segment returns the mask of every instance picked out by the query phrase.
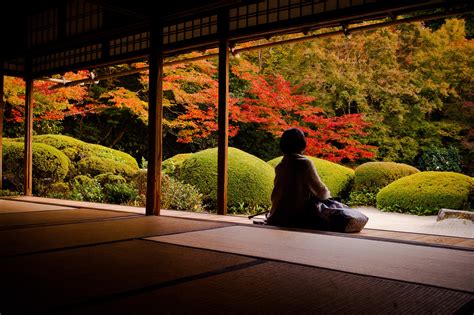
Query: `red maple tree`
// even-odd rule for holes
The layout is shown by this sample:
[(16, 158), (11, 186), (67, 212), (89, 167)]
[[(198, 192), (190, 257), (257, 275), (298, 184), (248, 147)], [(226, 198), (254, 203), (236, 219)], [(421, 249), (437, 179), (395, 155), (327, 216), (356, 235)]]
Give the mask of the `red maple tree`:
[[(365, 135), (364, 129), (368, 124), (360, 114), (327, 117), (322, 109), (314, 105), (315, 98), (297, 93), (297, 87), (293, 86), (281, 76), (264, 76), (255, 72), (259, 69), (244, 60), (240, 60), (232, 69), (232, 73), (239, 79), (248, 83), (247, 97), (242, 98), (230, 97), (229, 102), (229, 121), (230, 129), (229, 133), (231, 137), (237, 134), (241, 123), (251, 123), (258, 124), (261, 129), (271, 133), (278, 137), (288, 128), (295, 127), (302, 129), (307, 135), (307, 154), (338, 162), (344, 159), (352, 161), (362, 158), (374, 158), (375, 147), (363, 144), (359, 139)], [(217, 93), (218, 83), (215, 77), (216, 70), (215, 65), (208, 61), (193, 62), (191, 66), (179, 65), (171, 68), (165, 77), (164, 89), (171, 92), (170, 104), (180, 104), (182, 108), (182, 113), (169, 122), (171, 127), (178, 130), (178, 141), (189, 143), (198, 138), (205, 138), (217, 130)]]
[[(33, 87), (33, 108), (34, 120), (61, 120), (70, 115), (75, 115), (83, 112), (89, 107), (85, 106), (77, 106), (78, 103), (82, 103), (87, 95), (87, 87), (82, 85), (77, 85), (69, 87), (63, 87), (55, 89), (50, 89), (58, 83), (40, 80), (35, 80)], [(6, 102), (11, 106), (11, 112), (6, 121), (23, 122), (24, 118), (25, 88), (25, 83), (23, 79), (16, 77), (5, 77), (4, 89)], [(77, 73), (69, 72), (64, 75), (64, 78), (71, 81), (86, 78), (89, 71), (78, 71)]]
[(281, 76), (267, 77), (260, 75), (251, 75), (247, 74), (243, 76), (251, 82), (249, 93), (254, 97), (245, 98), (242, 102), (240, 108), (240, 117), (242, 122), (260, 123), (261, 128), (277, 136), (281, 136), (284, 130), (294, 127), (299, 128), (307, 135), (307, 145), (306, 154), (337, 162), (345, 159), (352, 161), (362, 158), (374, 158), (375, 147), (363, 144), (358, 139), (366, 134), (363, 129), (369, 125), (360, 114), (354, 114), (339, 116), (327, 117), (322, 109), (312, 103), (316, 100), (312, 97), (303, 95), (297, 93), (297, 88), (293, 86)]

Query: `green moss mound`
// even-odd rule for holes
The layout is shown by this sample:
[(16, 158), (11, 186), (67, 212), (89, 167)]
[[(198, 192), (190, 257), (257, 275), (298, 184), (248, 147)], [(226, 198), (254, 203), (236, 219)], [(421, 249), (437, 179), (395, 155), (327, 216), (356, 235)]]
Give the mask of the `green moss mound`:
[(107, 173), (103, 173), (96, 176), (93, 178), (96, 180), (103, 186), (106, 184), (117, 184), (126, 183), (126, 179), (123, 176), (119, 175), (114, 175), (113, 173), (109, 172)]
[[(43, 186), (56, 182), (60, 182), (65, 178), (68, 173), (70, 162), (69, 158), (63, 153), (57, 149), (46, 144), (37, 143), (33, 143), (33, 191), (36, 192), (43, 189)], [(4, 171), (3, 175), (9, 183), (19, 191), (23, 190), (24, 186), (24, 176), (23, 172), (24, 154), (24, 143), (17, 141), (10, 141), (5, 139), (3, 143), (3, 161)]]
[(124, 152), (106, 147), (101, 145), (95, 144), (88, 144), (88, 148), (89, 148), (91, 152), (91, 156), (96, 156), (103, 159), (110, 160), (126, 165), (134, 170), (138, 170), (138, 164), (136, 160), (130, 155)]
[(89, 157), (96, 157), (117, 162), (128, 165), (132, 169), (138, 170), (138, 163), (133, 157), (126, 153), (100, 145), (87, 143), (83, 141), (64, 135), (41, 135), (33, 137), (33, 142), (47, 144), (54, 147), (59, 150), (60, 150), (69, 157), (72, 162), (79, 162), (81, 159)]
[(124, 163), (119, 162), (111, 159), (104, 158), (97, 156), (92, 156), (81, 159), (77, 164), (77, 170), (79, 174), (91, 176), (93, 177), (101, 174), (110, 173), (122, 176), (126, 178), (131, 178), (139, 168), (135, 169)]
[(68, 136), (47, 134), (33, 137), (33, 142), (46, 144), (52, 146), (61, 151), (72, 161), (69, 172), (71, 176), (78, 175), (87, 175), (92, 177), (106, 173), (110, 173), (128, 178), (131, 178), (138, 169), (138, 164), (133, 157), (126, 153), (99, 145), (85, 142)]
[(377, 195), (377, 207), (385, 211), (392, 211), (417, 214), (420, 215), (434, 215), (442, 208), (470, 210), (470, 198), (474, 190), (474, 178), (462, 174), (451, 172), (420, 172), (415, 174), (398, 179), (381, 190)]
[(46, 144), (52, 146), (61, 151), (72, 161), (77, 161), (87, 154), (87, 143), (77, 139), (68, 136), (60, 135), (51, 135), (47, 134), (45, 135), (39, 135), (33, 137), (33, 142)]
[[(228, 154), (229, 158), (228, 163), (228, 207), (238, 207), (241, 203), (251, 207), (258, 206), (268, 207), (271, 203), (270, 198), (273, 187), (274, 173), (274, 169), (263, 161), (256, 157), (238, 149), (230, 147)], [(184, 182), (195, 186), (204, 194), (207, 201), (215, 208), (217, 204), (217, 148), (213, 148), (195, 153), (184, 161), (179, 172), (179, 179)]]
[(162, 165), (162, 169), (164, 173), (165, 173), (176, 178), (180, 177), (179, 176), (179, 171), (182, 165), (185, 160), (192, 156), (192, 153), (181, 153), (183, 154), (178, 154), (171, 157), (163, 161)]
[(394, 181), (406, 176), (407, 176), (420, 172), (416, 168), (406, 164), (390, 162), (369, 162), (358, 166), (355, 171), (354, 189), (358, 191), (366, 190), (367, 191), (376, 192)]
[[(345, 196), (350, 191), (354, 177), (354, 170), (329, 161), (309, 156), (305, 156), (313, 162), (318, 173), (321, 179), (329, 189), (333, 197), (340, 196)], [(279, 164), (283, 157), (278, 157), (267, 162), (270, 166), (275, 167)]]
[[(127, 179), (131, 179), (138, 170), (138, 165), (135, 159), (126, 153), (99, 145), (88, 143), (65, 135), (40, 135), (33, 137), (33, 191), (42, 195), (47, 195), (55, 183), (68, 182), (72, 185), (75, 184), (74, 178), (78, 175), (85, 175), (89, 177), (98, 176), (98, 184), (109, 184), (122, 183)], [(23, 190), (24, 175), (22, 171), (23, 167), (23, 138), (5, 139), (4, 157), (7, 180), (7, 184), (19, 191)]]

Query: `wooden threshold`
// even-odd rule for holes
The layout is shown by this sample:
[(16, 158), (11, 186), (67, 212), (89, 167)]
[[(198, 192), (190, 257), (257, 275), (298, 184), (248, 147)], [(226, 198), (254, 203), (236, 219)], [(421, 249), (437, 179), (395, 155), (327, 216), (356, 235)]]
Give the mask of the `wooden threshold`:
[[(306, 230), (305, 232), (324, 234), (337, 235), (347, 237), (362, 238), (412, 244), (424, 245), (449, 248), (474, 250), (474, 239), (461, 237), (420, 233), (371, 229), (365, 229), (359, 233), (347, 234), (319, 231), (312, 231)], [(15, 201), (48, 205), (62, 207), (86, 208), (90, 209), (114, 211), (127, 212), (141, 214), (145, 214), (145, 209), (140, 207), (96, 203), (57, 199), (28, 196), (19, 196), (15, 197), (0, 198), (0, 201), (3, 200)], [(229, 215), (225, 216), (213, 214), (171, 210), (161, 210), (161, 215), (169, 217), (192, 219), (206, 221), (223, 222), (241, 225), (253, 226), (257, 228), (261, 226), (252, 225), (252, 220), (248, 220), (246, 216), (235, 216)]]

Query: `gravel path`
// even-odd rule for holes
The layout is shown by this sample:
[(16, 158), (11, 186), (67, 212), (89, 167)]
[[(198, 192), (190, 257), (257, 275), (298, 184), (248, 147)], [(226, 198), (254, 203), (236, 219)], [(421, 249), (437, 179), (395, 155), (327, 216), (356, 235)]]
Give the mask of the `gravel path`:
[(419, 216), (407, 214), (384, 212), (372, 207), (358, 207), (356, 209), (362, 212), (370, 218), (365, 228), (399, 231), (419, 233), (454, 236), (470, 238), (474, 238), (474, 222), (462, 219), (446, 219), (441, 221), (437, 221), (437, 216)]

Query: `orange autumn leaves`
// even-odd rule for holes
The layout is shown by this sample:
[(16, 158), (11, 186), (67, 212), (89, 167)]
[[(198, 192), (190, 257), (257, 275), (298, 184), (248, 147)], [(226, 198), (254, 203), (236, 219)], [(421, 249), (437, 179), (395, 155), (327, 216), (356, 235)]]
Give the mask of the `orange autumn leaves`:
[[(257, 67), (244, 59), (234, 59), (231, 68), (231, 91), (229, 99), (229, 137), (237, 135), (242, 124), (256, 124), (259, 129), (266, 131), (277, 137), (285, 130), (291, 127), (301, 128), (306, 134), (308, 143), (307, 154), (320, 157), (337, 162), (343, 160), (354, 161), (361, 158), (370, 158), (374, 156), (374, 147), (364, 145), (359, 139), (365, 135), (364, 129), (367, 125), (362, 116), (358, 114), (328, 117), (319, 106), (316, 98), (299, 93), (298, 87), (293, 86), (281, 76), (261, 75)], [(177, 136), (179, 142), (190, 143), (209, 137), (217, 132), (217, 116), (218, 82), (216, 62), (202, 60), (186, 64), (180, 64), (166, 67), (163, 80), (164, 100), (164, 127)], [(35, 80), (34, 107), (35, 119), (58, 120), (71, 115), (81, 115), (98, 114), (103, 110), (129, 110), (136, 118), (148, 123), (148, 105), (144, 96), (148, 89), (148, 73), (142, 73), (138, 79), (143, 89), (133, 91), (121, 86), (102, 93), (94, 100), (88, 93), (88, 87), (80, 85), (55, 89), (50, 89), (55, 83)], [(6, 101), (12, 105), (10, 119), (21, 123), (24, 113), (24, 83), (18, 78), (7, 78), (6, 83)], [(67, 79), (72, 80), (87, 77), (88, 72), (66, 73)], [(147, 65), (142, 63), (133, 66), (142, 67)], [(236, 89), (233, 85), (240, 85)]]
[[(259, 125), (259, 128), (278, 136), (285, 130), (291, 127), (299, 127), (307, 134), (308, 142), (307, 154), (338, 162), (344, 159), (352, 161), (362, 158), (374, 158), (375, 147), (365, 145), (357, 139), (365, 135), (364, 128), (368, 125), (360, 114), (355, 114), (331, 117), (327, 117), (321, 108), (317, 106), (315, 98), (298, 93), (297, 88), (293, 86), (281, 76), (264, 76), (257, 73), (258, 69), (245, 60), (237, 60), (231, 70), (236, 80), (246, 83), (247, 87), (244, 97), (234, 97), (232, 91), (229, 100), (229, 133), (231, 137), (238, 133), (240, 124), (251, 123)], [(191, 66), (179, 65), (165, 71), (164, 88), (172, 109), (180, 108), (180, 114), (176, 115), (173, 120), (169, 121), (169, 127), (176, 130), (180, 142), (190, 143), (199, 138), (206, 138), (217, 131), (217, 91), (218, 85), (215, 65), (208, 61), (194, 62)]]

